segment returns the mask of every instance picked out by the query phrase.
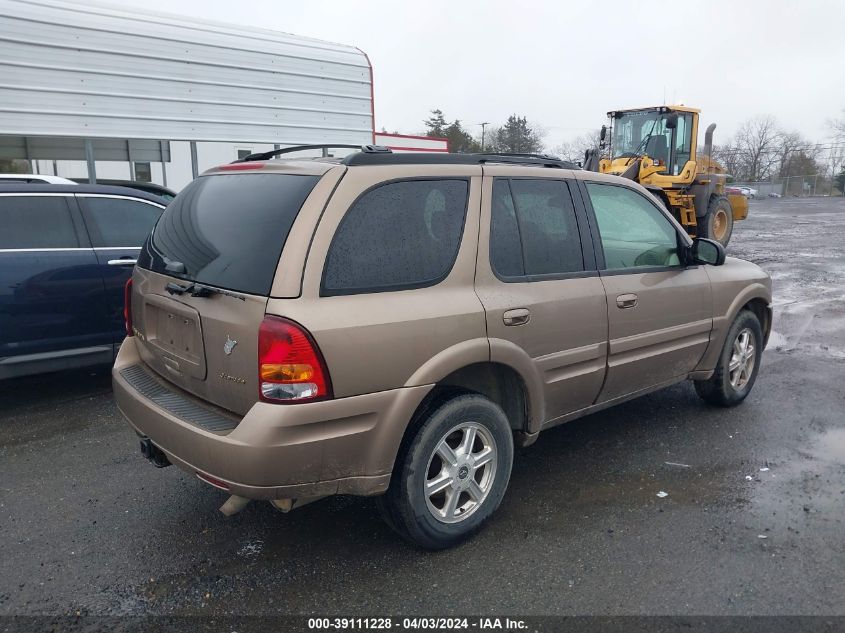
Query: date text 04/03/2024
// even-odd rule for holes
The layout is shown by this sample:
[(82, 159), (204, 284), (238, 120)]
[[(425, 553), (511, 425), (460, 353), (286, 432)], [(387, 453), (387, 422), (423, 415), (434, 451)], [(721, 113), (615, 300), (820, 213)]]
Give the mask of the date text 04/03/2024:
[(527, 625), (524, 620), (510, 618), (486, 617), (474, 618), (412, 617), (397, 619), (386, 617), (378, 617), (368, 618), (364, 617), (342, 618), (309, 618), (308, 625), (309, 630), (460, 630), (493, 630), (516, 631), (525, 629)]

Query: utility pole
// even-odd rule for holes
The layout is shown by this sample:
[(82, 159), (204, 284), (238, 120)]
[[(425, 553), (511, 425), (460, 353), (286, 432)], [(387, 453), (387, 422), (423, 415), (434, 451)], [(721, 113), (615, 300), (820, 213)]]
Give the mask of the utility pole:
[(482, 122), (478, 124), (482, 127), (481, 149), (482, 153), (484, 151), (485, 145), (485, 136), (486, 126), (490, 124), (489, 122)]

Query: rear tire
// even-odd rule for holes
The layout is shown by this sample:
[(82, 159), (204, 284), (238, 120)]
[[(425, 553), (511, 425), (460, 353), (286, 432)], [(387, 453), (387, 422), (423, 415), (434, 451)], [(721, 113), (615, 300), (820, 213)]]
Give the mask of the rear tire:
[(706, 215), (699, 222), (700, 231), (699, 236), (719, 241), (723, 246), (727, 246), (731, 237), (734, 223), (733, 216), (733, 211), (728, 198), (721, 196), (716, 196), (710, 202)]
[(447, 400), (427, 414), (409, 442), (404, 444), (397, 461), (388, 491), (377, 503), (388, 524), (405, 539), (426, 549), (435, 550), (447, 548), (457, 544), (477, 532), (499, 506), (508, 484), (513, 458), (513, 438), (509, 423), (502, 409), (487, 398), (476, 394), (466, 394)]
[(763, 334), (759, 320), (753, 312), (744, 309), (737, 316), (728, 333), (713, 376), (706, 381), (694, 381), (696, 391), (700, 397), (710, 404), (726, 407), (736, 406), (744, 400), (752, 389), (759, 370), (762, 356)]

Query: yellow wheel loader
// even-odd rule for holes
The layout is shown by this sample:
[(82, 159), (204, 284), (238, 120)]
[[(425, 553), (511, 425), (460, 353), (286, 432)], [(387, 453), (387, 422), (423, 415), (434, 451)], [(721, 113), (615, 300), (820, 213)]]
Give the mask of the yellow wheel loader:
[(712, 159), (712, 136), (716, 125), (712, 124), (706, 129), (703, 153), (696, 153), (700, 110), (683, 106), (659, 106), (646, 108), (612, 111), (608, 113), (611, 125), (601, 128), (601, 150), (587, 151), (584, 169), (622, 176), (636, 181), (654, 193), (684, 226), (690, 235), (714, 239), (726, 246), (730, 240), (734, 221), (745, 219), (748, 213), (748, 201), (742, 194), (727, 194), (725, 184), (727, 175), (724, 168)]

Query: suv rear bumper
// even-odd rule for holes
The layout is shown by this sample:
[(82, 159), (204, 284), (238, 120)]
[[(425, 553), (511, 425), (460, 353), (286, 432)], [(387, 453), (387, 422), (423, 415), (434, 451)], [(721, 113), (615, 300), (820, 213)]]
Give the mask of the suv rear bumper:
[(257, 402), (240, 421), (232, 416), (232, 429), (222, 434), (184, 419), (151, 399), (132, 384), (122, 372), (138, 367), (158, 383), (158, 394), (163, 389), (193, 408), (206, 407), (211, 415), (221, 417), (221, 413), (157, 376), (140, 359), (134, 338), (123, 341), (112, 372), (115, 401), (130, 425), (139, 435), (147, 437), (166, 454), (171, 462), (193, 474), (201, 473), (223, 482), (231, 494), (254, 499), (298, 498), (336, 494), (374, 495), (385, 492), (404, 431), (414, 412), (432, 386), (411, 387), (320, 402), (286, 405)]

